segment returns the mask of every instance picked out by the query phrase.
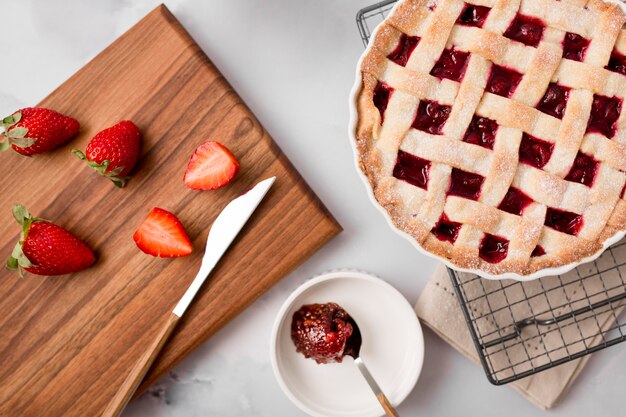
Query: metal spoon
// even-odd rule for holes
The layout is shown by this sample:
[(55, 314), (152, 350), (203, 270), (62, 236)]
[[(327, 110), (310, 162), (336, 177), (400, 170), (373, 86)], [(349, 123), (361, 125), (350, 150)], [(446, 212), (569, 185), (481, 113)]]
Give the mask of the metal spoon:
[(355, 364), (376, 396), (387, 416), (392, 417), (400, 417), (385, 395), (380, 387), (374, 379), (360, 356), (360, 351), (362, 343), (361, 333), (358, 326), (351, 316), (348, 321), (350, 322), (353, 328), (353, 332), (346, 342), (346, 345), (344, 351), (344, 355), (353, 357)]

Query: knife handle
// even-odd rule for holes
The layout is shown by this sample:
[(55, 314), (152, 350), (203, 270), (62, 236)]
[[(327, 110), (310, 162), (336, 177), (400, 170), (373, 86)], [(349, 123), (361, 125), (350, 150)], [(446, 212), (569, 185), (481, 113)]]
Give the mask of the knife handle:
[(152, 364), (175, 328), (180, 318), (177, 314), (170, 313), (168, 319), (144, 353), (135, 364), (113, 398), (109, 403), (101, 417), (115, 417), (119, 416), (130, 400)]

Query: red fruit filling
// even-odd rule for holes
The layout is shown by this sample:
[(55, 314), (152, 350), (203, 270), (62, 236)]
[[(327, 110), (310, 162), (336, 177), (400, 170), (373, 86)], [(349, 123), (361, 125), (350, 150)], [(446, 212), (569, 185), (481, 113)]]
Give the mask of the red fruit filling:
[(524, 209), (534, 201), (519, 189), (512, 187), (510, 187), (502, 201), (498, 207), (498, 209), (505, 211), (512, 214), (518, 215), (522, 215)]
[(515, 90), (521, 81), (523, 75), (515, 70), (497, 65), (493, 64), (492, 67), (490, 76), (486, 88), (488, 92), (508, 98), (512, 96)]
[(474, 116), (465, 134), (463, 141), (469, 143), (481, 146), (488, 149), (493, 149), (496, 134), (498, 127), (497, 122), (491, 119), (474, 115)]
[(570, 90), (569, 88), (554, 83), (550, 83), (545, 94), (537, 106), (537, 109), (547, 114), (562, 120), (565, 110)]
[(464, 75), (466, 70), (469, 53), (452, 48), (450, 49), (445, 49), (437, 62), (431, 71), (430, 75), (443, 79), (444, 78), (460, 82)]
[(598, 167), (598, 162), (591, 156), (581, 152), (578, 152), (572, 167), (565, 179), (569, 181), (580, 183), (589, 187), (593, 184)]
[(399, 150), (393, 172), (393, 176), (398, 179), (405, 181), (415, 186), (426, 190), (429, 176), (429, 171), (431, 166), (431, 162), (406, 152)]
[(472, 4), (466, 3), (460, 15), (456, 22), (457, 24), (482, 28), (487, 17), (491, 9), (487, 7), (474, 5)]
[(582, 215), (554, 208), (548, 207), (544, 224), (560, 232), (576, 236), (582, 227), (583, 223)]
[(400, 37), (399, 43), (394, 50), (386, 57), (390, 60), (401, 66), (405, 66), (411, 54), (415, 48), (418, 44), (421, 38), (417, 36), (410, 36), (403, 33)]
[(384, 120), (384, 114), (394, 89), (389, 86), (384, 82), (378, 81), (373, 93), (373, 102), (375, 106), (379, 111), (381, 119), (381, 126)]
[(495, 264), (500, 262), (506, 258), (508, 251), (509, 240), (508, 240), (503, 237), (486, 233), (484, 237), (481, 241), (479, 247), (479, 257), (489, 263)]
[(621, 54), (616, 50), (614, 50), (611, 56), (608, 64), (605, 68), (612, 71), (619, 73), (626, 76), (626, 55)]
[(545, 255), (546, 253), (543, 247), (539, 245), (537, 245), (534, 249), (532, 253), (531, 252), (531, 257), (537, 257)]
[(617, 122), (621, 112), (622, 100), (616, 97), (609, 97), (601, 95), (594, 95), (594, 97), (591, 112), (587, 128), (587, 132), (599, 133), (609, 138), (610, 139), (615, 135)]
[(422, 100), (419, 104), (415, 119), (412, 125), (413, 128), (427, 132), (436, 135), (440, 135), (442, 131), (443, 126), (447, 120), (450, 114), (451, 106), (439, 104), (435, 102), (427, 100)]
[(313, 359), (318, 363), (342, 362), (343, 357), (350, 352), (346, 352), (346, 344), (354, 330), (351, 318), (345, 310), (335, 303), (327, 303), (325, 304), (316, 304), (304, 305), (293, 315), (291, 327), (291, 337), (296, 347), (297, 352), (301, 353), (307, 358)]
[(508, 38), (522, 43), (528, 46), (537, 47), (543, 36), (545, 25), (540, 19), (520, 14), (518, 14), (503, 35)]
[(581, 62), (583, 61), (588, 47), (591, 41), (575, 33), (567, 32), (564, 39), (563, 44), (563, 58)]
[(451, 183), (447, 194), (450, 195), (457, 196), (473, 200), (477, 200), (480, 195), (481, 187), (484, 181), (484, 177), (478, 174), (467, 172), (453, 167), (451, 174)]
[(525, 133), (523, 133), (522, 139), (520, 144), (519, 153), (519, 161), (538, 168), (541, 168), (546, 165), (550, 158), (554, 148), (554, 144), (542, 140)]
[(455, 242), (458, 236), (462, 224), (460, 223), (450, 221), (446, 214), (443, 212), (440, 218), (431, 231), (435, 237), (442, 241), (447, 241), (451, 243)]

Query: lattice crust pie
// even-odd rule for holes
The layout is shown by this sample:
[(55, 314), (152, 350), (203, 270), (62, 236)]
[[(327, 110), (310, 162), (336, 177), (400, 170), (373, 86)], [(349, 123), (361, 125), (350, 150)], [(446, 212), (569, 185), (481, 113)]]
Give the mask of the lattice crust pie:
[(461, 268), (481, 270), (489, 274), (515, 273), (526, 276), (539, 270), (574, 263), (602, 251), (604, 242), (626, 229), (626, 203), (624, 193), (626, 162), (626, 44), (625, 15), (618, 5), (597, 0), (438, 0), (403, 0), (375, 34), (361, 64), (362, 87), (357, 94), (356, 133), (360, 167), (371, 183), (375, 196), (398, 228), (412, 236), (424, 249)]

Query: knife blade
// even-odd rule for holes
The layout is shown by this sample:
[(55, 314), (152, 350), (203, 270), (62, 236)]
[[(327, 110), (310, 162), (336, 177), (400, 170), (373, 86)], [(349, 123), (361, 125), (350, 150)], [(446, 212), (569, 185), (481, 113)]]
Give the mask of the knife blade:
[(260, 182), (247, 192), (232, 201), (223, 209), (214, 222), (208, 235), (205, 252), (200, 269), (194, 280), (172, 312), (179, 317), (182, 316), (207, 277), (243, 227), (271, 187), (275, 180), (275, 176)]

